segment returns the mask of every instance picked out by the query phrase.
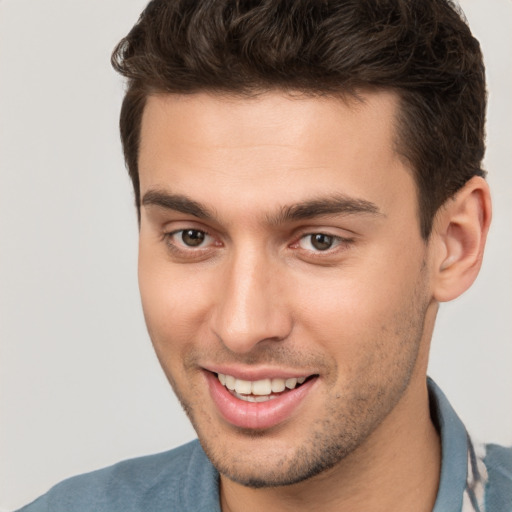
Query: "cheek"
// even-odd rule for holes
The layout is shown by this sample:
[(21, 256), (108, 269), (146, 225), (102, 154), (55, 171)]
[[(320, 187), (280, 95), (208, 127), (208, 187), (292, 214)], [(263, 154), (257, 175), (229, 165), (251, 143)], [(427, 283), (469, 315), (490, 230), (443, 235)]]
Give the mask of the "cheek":
[(173, 265), (166, 261), (162, 262), (155, 258), (147, 251), (141, 249), (139, 253), (139, 268), (138, 275), (143, 311), (149, 334), (157, 352), (160, 353), (178, 350), (188, 343), (204, 328), (209, 308), (208, 287), (205, 282), (204, 276), (192, 271), (192, 266), (181, 266)]
[(296, 307), (300, 310), (300, 316), (306, 317), (321, 329), (329, 333), (342, 335), (347, 333), (374, 328), (385, 321), (389, 308), (395, 300), (394, 293), (386, 283), (376, 283), (367, 272), (340, 271), (340, 272), (333, 272), (328, 275), (312, 280), (308, 276), (304, 276), (301, 283), (296, 284), (303, 298)]
[(413, 265), (397, 261), (396, 265), (384, 265), (382, 259), (376, 259), (373, 264), (343, 269), (339, 272), (327, 274), (319, 279), (310, 280), (304, 275), (298, 288), (303, 290), (303, 299), (297, 307), (299, 312), (298, 317), (302, 319), (302, 328), (307, 331), (305, 338), (317, 339), (332, 356), (348, 371), (360, 371), (360, 365), (368, 366), (378, 351), (381, 359), (398, 351), (408, 331), (417, 329), (418, 325), (411, 325), (411, 318), (418, 318), (418, 296), (421, 292), (422, 282), (418, 263)]

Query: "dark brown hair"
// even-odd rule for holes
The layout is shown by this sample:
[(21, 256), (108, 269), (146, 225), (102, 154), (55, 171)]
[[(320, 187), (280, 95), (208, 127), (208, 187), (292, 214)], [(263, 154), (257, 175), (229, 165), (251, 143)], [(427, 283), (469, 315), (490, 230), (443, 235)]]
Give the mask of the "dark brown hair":
[(147, 96), (155, 92), (184, 93), (206, 91), (251, 95), (272, 89), (305, 92), (309, 94), (346, 94), (369, 88), (386, 88), (396, 91), (401, 99), (397, 122), (397, 151), (408, 160), (413, 170), (418, 191), (421, 234), (426, 240), (431, 232), (433, 218), (438, 208), (473, 176), (485, 176), (481, 164), (484, 153), (484, 130), (486, 99), (484, 67), (480, 47), (457, 8), (447, 0), (154, 0), (149, 3), (128, 35), (120, 41), (112, 56), (113, 67), (129, 80), (120, 118), (121, 135), (126, 163), (134, 186), (136, 203), (140, 209), (138, 152), (142, 114)]

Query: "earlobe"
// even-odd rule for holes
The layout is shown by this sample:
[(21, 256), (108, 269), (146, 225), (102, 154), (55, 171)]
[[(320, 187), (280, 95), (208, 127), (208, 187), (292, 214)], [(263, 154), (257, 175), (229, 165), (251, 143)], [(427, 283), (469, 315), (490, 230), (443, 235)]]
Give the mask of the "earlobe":
[(431, 242), (435, 247), (435, 252), (433, 269), (434, 297), (437, 301), (442, 302), (453, 300), (469, 288), (476, 278), (481, 266), (486, 239), (491, 219), (491, 204), (489, 188), (487, 183), (482, 177), (473, 177), (454, 197), (450, 199), (440, 208), (435, 218)]

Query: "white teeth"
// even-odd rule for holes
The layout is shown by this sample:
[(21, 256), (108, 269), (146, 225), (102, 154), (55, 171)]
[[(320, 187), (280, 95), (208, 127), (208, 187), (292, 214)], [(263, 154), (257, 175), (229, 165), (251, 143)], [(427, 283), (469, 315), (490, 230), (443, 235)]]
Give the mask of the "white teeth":
[(217, 375), (220, 383), (226, 387), (231, 391), (234, 391), (236, 396), (243, 396), (246, 401), (257, 402), (264, 401), (269, 398), (275, 398), (270, 394), (283, 392), (287, 388), (293, 390), (297, 385), (305, 382), (306, 377), (290, 378), (286, 379), (282, 378), (264, 379), (256, 381), (249, 381), (241, 379), (237, 379), (232, 376), (219, 373)]
[(256, 396), (252, 395), (246, 395), (244, 394), (242, 395), (235, 392), (235, 396), (240, 399), (244, 401), (253, 402), (263, 402), (277, 398), (277, 396), (273, 395)]
[(230, 390), (235, 390), (236, 380), (233, 376), (227, 375), (225, 377), (225, 386)]
[(236, 379), (235, 386), (235, 391), (239, 394), (243, 394), (247, 395), (251, 394), (252, 386), (250, 381), (240, 380), (241, 379)]
[(268, 395), (272, 392), (270, 379), (265, 379), (261, 380), (255, 381), (252, 384), (252, 394), (255, 395)]
[(271, 382), (271, 388), (272, 392), (277, 393), (284, 391), (286, 386), (285, 385), (285, 380), (280, 378), (273, 378)]
[(292, 389), (293, 389), (296, 387), (298, 380), (297, 378), (289, 378), (288, 380), (287, 378), (285, 384), (287, 388)]

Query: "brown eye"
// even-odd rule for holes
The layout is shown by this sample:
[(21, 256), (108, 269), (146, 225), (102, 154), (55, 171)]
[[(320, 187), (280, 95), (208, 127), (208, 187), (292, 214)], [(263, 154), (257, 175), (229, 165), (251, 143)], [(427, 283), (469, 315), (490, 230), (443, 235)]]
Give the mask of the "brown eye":
[(324, 251), (330, 249), (333, 245), (334, 241), (334, 237), (332, 236), (320, 233), (314, 233), (316, 234), (309, 235), (310, 239), (311, 246), (317, 250)]
[(299, 248), (302, 250), (299, 254), (305, 257), (314, 257), (321, 258), (324, 260), (334, 257), (350, 247), (354, 240), (335, 235), (320, 232), (304, 234), (297, 242), (290, 247)]
[(202, 231), (193, 229), (189, 229), (187, 230), (183, 230), (181, 234), (181, 238), (184, 245), (191, 247), (197, 247), (201, 245), (204, 241), (206, 237), (206, 233)]

